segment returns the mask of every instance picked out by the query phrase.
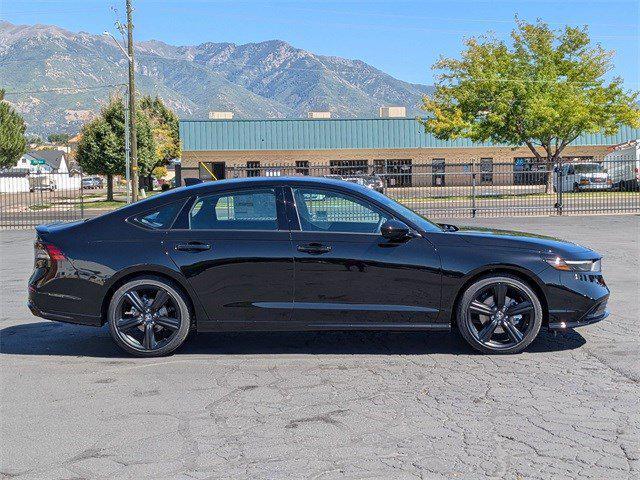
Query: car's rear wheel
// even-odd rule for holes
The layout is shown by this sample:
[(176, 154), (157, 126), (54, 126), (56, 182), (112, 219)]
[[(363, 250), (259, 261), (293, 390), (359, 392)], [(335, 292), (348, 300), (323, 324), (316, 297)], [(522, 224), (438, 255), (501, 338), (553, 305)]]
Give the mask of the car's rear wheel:
[(189, 332), (191, 321), (191, 314), (186, 297), (174, 284), (161, 278), (149, 276), (132, 280), (118, 288), (111, 299), (108, 310), (108, 322), (111, 335), (116, 343), (127, 352), (137, 356), (156, 357), (170, 354), (184, 342)]
[(537, 295), (526, 283), (515, 277), (504, 275), (481, 278), (466, 289), (459, 303), (457, 313), (458, 328), (464, 339), (474, 348), (484, 353), (508, 354), (521, 352), (536, 338), (541, 327), (543, 316), (541, 303)]

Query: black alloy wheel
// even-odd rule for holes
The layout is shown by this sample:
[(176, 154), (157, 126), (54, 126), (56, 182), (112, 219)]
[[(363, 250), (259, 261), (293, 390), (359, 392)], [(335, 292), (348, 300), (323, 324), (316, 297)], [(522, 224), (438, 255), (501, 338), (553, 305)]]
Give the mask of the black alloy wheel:
[(536, 293), (525, 283), (515, 277), (507, 276), (495, 276), (481, 279), (470, 286), (464, 294), (458, 308), (458, 326), (462, 335), (473, 348), (486, 353), (516, 353), (525, 349), (536, 337), (540, 329), (542, 321), (542, 307)]
[(186, 298), (175, 285), (158, 277), (146, 277), (127, 282), (114, 293), (110, 303), (108, 315), (110, 333), (118, 345), (131, 354), (151, 357), (169, 354), (182, 344), (189, 332), (191, 317)]

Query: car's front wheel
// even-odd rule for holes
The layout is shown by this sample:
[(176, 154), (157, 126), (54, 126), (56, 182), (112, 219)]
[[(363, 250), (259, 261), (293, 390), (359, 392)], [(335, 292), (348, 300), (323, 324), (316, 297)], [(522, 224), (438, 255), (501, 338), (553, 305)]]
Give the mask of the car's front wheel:
[(191, 323), (191, 315), (187, 299), (177, 286), (162, 278), (150, 276), (133, 279), (118, 288), (111, 299), (108, 310), (108, 322), (111, 335), (116, 343), (127, 352), (137, 356), (152, 357), (168, 355), (180, 346), (188, 335)]
[(537, 295), (526, 283), (515, 277), (504, 275), (483, 277), (470, 285), (464, 293), (458, 306), (457, 315), (458, 329), (465, 340), (474, 348), (484, 353), (508, 354), (521, 352), (536, 338), (541, 327), (543, 316), (541, 303)]

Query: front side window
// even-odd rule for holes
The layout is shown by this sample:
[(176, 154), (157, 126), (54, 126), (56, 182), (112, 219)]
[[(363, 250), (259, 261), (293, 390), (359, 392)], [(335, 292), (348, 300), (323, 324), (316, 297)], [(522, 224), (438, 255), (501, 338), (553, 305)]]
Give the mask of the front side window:
[(196, 200), (189, 214), (189, 220), (190, 228), (194, 230), (278, 230), (276, 199), (275, 191), (271, 189), (261, 189), (257, 190), (246, 190), (234, 192), (227, 192), (200, 198)]
[(379, 233), (380, 226), (391, 217), (367, 202), (342, 193), (319, 189), (298, 188), (293, 191), (302, 231), (336, 232), (347, 233), (365, 233), (372, 234)]
[(161, 206), (133, 217), (130, 220), (139, 225), (147, 228), (156, 229), (166, 229), (170, 228), (173, 221), (184, 203), (184, 201), (180, 201)]

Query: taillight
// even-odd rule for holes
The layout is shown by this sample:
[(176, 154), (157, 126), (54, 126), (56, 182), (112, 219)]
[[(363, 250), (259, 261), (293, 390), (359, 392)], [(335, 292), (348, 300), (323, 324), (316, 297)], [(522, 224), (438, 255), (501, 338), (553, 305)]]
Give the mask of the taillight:
[(53, 261), (60, 261), (65, 259), (64, 255), (60, 249), (54, 245), (50, 244), (46, 244), (46, 249), (49, 256)]
[(63, 252), (55, 245), (46, 243), (37, 240), (34, 245), (34, 249), (35, 267), (40, 268), (54, 264), (65, 259)]

